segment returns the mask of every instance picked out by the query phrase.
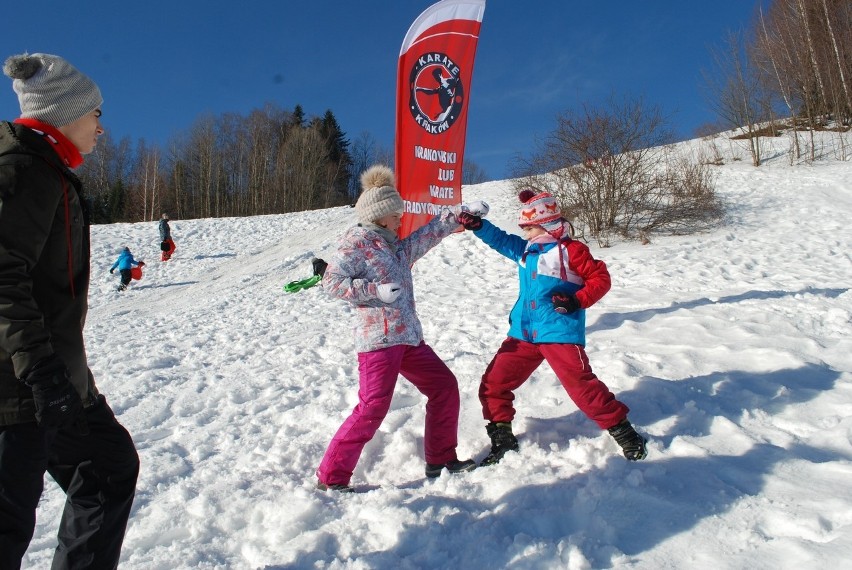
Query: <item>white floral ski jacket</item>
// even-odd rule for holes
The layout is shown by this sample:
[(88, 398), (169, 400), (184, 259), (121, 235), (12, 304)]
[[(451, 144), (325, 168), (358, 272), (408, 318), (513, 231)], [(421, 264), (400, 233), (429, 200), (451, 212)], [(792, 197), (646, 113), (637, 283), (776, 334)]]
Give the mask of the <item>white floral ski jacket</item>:
[[(330, 296), (350, 302), (356, 308), (355, 343), (357, 352), (366, 352), (401, 344), (417, 346), (422, 342), (422, 327), (416, 313), (411, 266), (449, 234), (460, 228), (454, 211), (447, 208), (428, 223), (405, 238), (391, 244), (378, 232), (359, 225), (350, 228), (340, 240), (338, 249), (329, 262), (322, 281), (323, 288)], [(401, 294), (393, 303), (387, 304), (378, 299), (376, 286), (380, 284), (393, 282), (401, 284)]]

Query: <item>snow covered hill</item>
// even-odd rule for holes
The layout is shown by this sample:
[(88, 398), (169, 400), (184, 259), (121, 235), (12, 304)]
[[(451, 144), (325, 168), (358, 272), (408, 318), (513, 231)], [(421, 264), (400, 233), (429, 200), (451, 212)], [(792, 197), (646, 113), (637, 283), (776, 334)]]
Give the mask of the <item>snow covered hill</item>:
[[(178, 248), (171, 262), (160, 263), (156, 223), (118, 224), (93, 228), (93, 278), (87, 334), (90, 361), (98, 383), (138, 446), (143, 467), (122, 557), (122, 570), (237, 569), (640, 568), (791, 569), (844, 567), (852, 557), (852, 257), (852, 162), (827, 161), (793, 166), (781, 152), (757, 170), (741, 160), (717, 168), (717, 186), (730, 212), (726, 224), (702, 235), (655, 238), (651, 244), (623, 243), (592, 253), (608, 262), (614, 289), (588, 312), (588, 355), (598, 376), (631, 407), (631, 420), (651, 438), (649, 459), (637, 464), (625, 462), (614, 442), (577, 410), (545, 364), (518, 393), (515, 427), (522, 449), (494, 467), (425, 481), (422, 456), (424, 397), (401, 379), (389, 415), (362, 457), (352, 482), (367, 492), (344, 496), (316, 492), (314, 473), (328, 440), (356, 402), (357, 373), (348, 306), (325, 297), (319, 287), (293, 294), (283, 293), (284, 283), (311, 275), (310, 257), (331, 255), (336, 237), (355, 221), (352, 208), (237, 219), (172, 220), (172, 232)], [(456, 374), (462, 391), (459, 456), (481, 459), (489, 448), (477, 396), (478, 379), (507, 332), (506, 318), (518, 292), (515, 267), (469, 234), (452, 235), (415, 265), (416, 294), (426, 339)], [(49, 480), (25, 568), (49, 566), (63, 494)], [(465, 187), (465, 200), (484, 199), (492, 206), (491, 220), (513, 232), (519, 204), (505, 181)], [(148, 263), (144, 278), (120, 294), (108, 269), (123, 245)]]

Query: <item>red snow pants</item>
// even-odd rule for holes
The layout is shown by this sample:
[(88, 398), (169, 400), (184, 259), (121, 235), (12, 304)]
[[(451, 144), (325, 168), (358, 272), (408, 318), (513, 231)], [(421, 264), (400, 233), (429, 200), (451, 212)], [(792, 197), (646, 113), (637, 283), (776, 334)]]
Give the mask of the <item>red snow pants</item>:
[(583, 346), (574, 344), (535, 344), (508, 337), (501, 345), (482, 377), (479, 390), (479, 398), (482, 405), (484, 419), (494, 422), (511, 422), (515, 415), (513, 392), (525, 382), (542, 362), (546, 360), (576, 406), (601, 428), (606, 429), (615, 425), (626, 418), (629, 408), (615, 398), (606, 385), (596, 377), (591, 368)]
[(457, 380), (451, 371), (429, 346), (422, 342), (419, 346), (400, 345), (358, 354), (359, 370), (359, 382), (358, 403), (331, 440), (317, 472), (318, 480), (327, 485), (348, 484), (364, 447), (376, 433), (389, 410), (398, 376), (402, 375), (427, 397), (425, 421), (424, 450), (426, 463), (442, 464), (456, 459), (457, 436), (460, 402)]

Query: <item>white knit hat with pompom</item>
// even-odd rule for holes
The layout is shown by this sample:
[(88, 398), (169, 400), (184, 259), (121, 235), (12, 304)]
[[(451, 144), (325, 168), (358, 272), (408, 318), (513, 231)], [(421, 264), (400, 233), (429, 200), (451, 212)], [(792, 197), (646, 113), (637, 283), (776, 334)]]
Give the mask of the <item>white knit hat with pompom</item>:
[(399, 193), (395, 187), (395, 177), (393, 172), (389, 167), (382, 165), (374, 165), (362, 173), (361, 178), (362, 191), (355, 206), (356, 214), (360, 223), (371, 223), (393, 213), (403, 213), (404, 203)]

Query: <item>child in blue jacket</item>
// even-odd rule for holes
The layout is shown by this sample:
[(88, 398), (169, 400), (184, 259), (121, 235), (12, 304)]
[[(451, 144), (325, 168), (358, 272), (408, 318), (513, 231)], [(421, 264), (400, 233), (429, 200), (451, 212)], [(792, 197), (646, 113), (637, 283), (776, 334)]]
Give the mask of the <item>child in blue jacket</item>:
[(118, 287), (118, 291), (122, 291), (126, 290), (127, 286), (132, 280), (131, 271), (132, 267), (144, 265), (144, 262), (135, 260), (128, 247), (124, 247), (117, 259), (110, 269), (110, 274), (113, 274), (115, 269), (118, 268), (121, 278), (121, 283)]
[(520, 295), (510, 314), (508, 338), (502, 344), (480, 380), (479, 396), (492, 445), (489, 455), (481, 462), (482, 466), (497, 464), (507, 451), (518, 449), (518, 442), (510, 427), (515, 414), (513, 392), (525, 382), (542, 362), (546, 360), (576, 406), (603, 429), (607, 429), (621, 447), (627, 460), (640, 460), (646, 457), (645, 439), (638, 434), (627, 419), (628, 407), (617, 399), (592, 371), (585, 350), (585, 310), (603, 297), (610, 289), (610, 278), (605, 262), (594, 259), (586, 245), (570, 238), (570, 223), (563, 218), (556, 200), (549, 193), (524, 190), (519, 197), (523, 205), (518, 222), (525, 237), (508, 234), (482, 218), (467, 212), (460, 214), (459, 222), (489, 246), (519, 265)]

